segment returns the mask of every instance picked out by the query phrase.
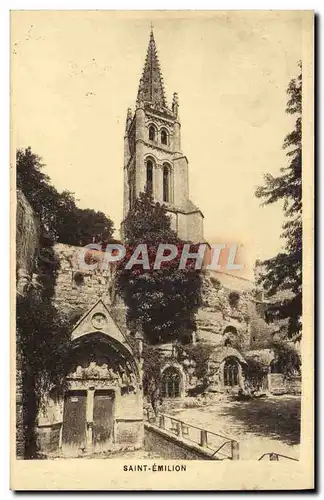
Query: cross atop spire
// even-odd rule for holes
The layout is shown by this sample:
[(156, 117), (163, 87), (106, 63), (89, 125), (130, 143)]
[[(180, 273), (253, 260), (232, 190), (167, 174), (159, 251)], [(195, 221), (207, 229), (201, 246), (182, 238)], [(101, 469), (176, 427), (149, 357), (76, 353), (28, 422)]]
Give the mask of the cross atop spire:
[(150, 38), (142, 77), (140, 81), (137, 99), (138, 102), (148, 103), (158, 107), (167, 107), (164, 91), (163, 80), (161, 73), (153, 31), (153, 26), (151, 22), (151, 27)]

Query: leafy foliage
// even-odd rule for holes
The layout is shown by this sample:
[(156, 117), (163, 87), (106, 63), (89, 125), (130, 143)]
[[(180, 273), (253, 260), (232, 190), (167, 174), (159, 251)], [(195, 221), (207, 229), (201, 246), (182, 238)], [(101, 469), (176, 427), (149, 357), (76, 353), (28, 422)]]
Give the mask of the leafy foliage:
[(273, 341), (272, 346), (271, 346), (274, 350), (276, 358), (275, 357), (275, 362), (279, 373), (282, 373), (286, 376), (290, 376), (300, 374), (301, 364), (301, 358), (299, 353), (294, 345), (281, 340)]
[(288, 292), (286, 298), (275, 300), (273, 304), (269, 306), (268, 313), (272, 320), (288, 318), (288, 336), (292, 336), (301, 330), (302, 298), (302, 120), (301, 116), (302, 110), (302, 80), (301, 63), (299, 63), (300, 73), (297, 78), (290, 81), (287, 91), (289, 98), (287, 104), (286, 112), (297, 116), (294, 130), (286, 136), (282, 147), (287, 150), (288, 165), (281, 168), (281, 175), (275, 177), (268, 173), (265, 177), (265, 185), (257, 187), (256, 196), (264, 199), (263, 205), (271, 204), (283, 200), (283, 207), (286, 220), (283, 225), (283, 231), (281, 236), (285, 242), (285, 250), (274, 257), (266, 260), (260, 264), (263, 269), (260, 273), (258, 283), (263, 285), (269, 296), (275, 296), (278, 291)]
[[(124, 229), (127, 248), (126, 256), (118, 265), (116, 275), (116, 287), (126, 302), (128, 324), (142, 330), (147, 341), (153, 344), (180, 339), (184, 342), (190, 341), (191, 333), (196, 329), (195, 315), (200, 302), (201, 272), (194, 269), (194, 261), (189, 262), (185, 270), (178, 269), (183, 243), (172, 229), (170, 219), (167, 215), (164, 207), (158, 203), (154, 203), (150, 191), (141, 194), (124, 221)], [(177, 256), (171, 261), (163, 263), (160, 269), (153, 269), (159, 243), (165, 243), (177, 245), (178, 251)], [(135, 265), (130, 269), (126, 269), (126, 265), (138, 244), (146, 244), (148, 249), (149, 269), (145, 270), (142, 265)]]
[(29, 202), (42, 223), (44, 230), (44, 236), (56, 241), (73, 245), (78, 245), (82, 246), (94, 242), (103, 242), (107, 241), (111, 238), (113, 231), (113, 222), (102, 213), (89, 209), (81, 209), (77, 207), (73, 193), (66, 191), (60, 193), (50, 184), (50, 179), (42, 170), (44, 166), (40, 157), (32, 152), (31, 147), (24, 150), (19, 149), (16, 156), (17, 176), (17, 188), (23, 191)]
[(208, 363), (210, 356), (212, 352), (215, 348), (215, 346), (206, 341), (202, 340), (194, 344), (182, 345), (178, 345), (179, 355), (180, 361), (187, 357), (195, 362), (195, 370), (197, 378), (203, 382), (207, 384), (208, 378)]
[(65, 361), (70, 349), (70, 325), (66, 319), (62, 318), (52, 302), (59, 263), (54, 253), (52, 233), (49, 229), (48, 214), (45, 218), (45, 207), (42, 213), (38, 212), (40, 220), (39, 237), (39, 247), (34, 269), (37, 273), (36, 281), (26, 292), (24, 296), (18, 295), (16, 303), (16, 334), (17, 368), (21, 370), (23, 416), (25, 451), (25, 458), (38, 458), (38, 452), (36, 435), (37, 417), (44, 401), (44, 397), (50, 391), (57, 396), (63, 393), (65, 386)]
[(247, 363), (244, 368), (245, 376), (247, 384), (251, 387), (253, 391), (257, 391), (261, 389), (265, 378), (268, 372), (268, 363), (266, 363), (262, 360), (253, 356), (245, 355), (245, 359)]
[(21, 370), (25, 452), (25, 458), (37, 458), (36, 427), (38, 413), (44, 401), (45, 396), (50, 391), (57, 397), (64, 393), (66, 369), (65, 362), (70, 350), (70, 323), (60, 315), (52, 302), (58, 264), (54, 256), (53, 249), (46, 238), (42, 238), (48, 243), (39, 252), (37, 286), (29, 288), (27, 294), (23, 296), (18, 295), (16, 303), (16, 336), (17, 362)]
[(42, 405), (45, 396), (50, 391), (57, 396), (61, 395), (65, 388), (65, 361), (69, 351), (70, 343), (70, 331), (69, 324), (60, 315), (49, 299), (39, 294), (34, 288), (25, 296), (17, 296), (16, 324), (17, 332), (16, 340), (19, 353), (22, 372), (23, 405), (24, 417), (26, 458), (33, 458), (37, 450), (35, 432), (36, 421), (38, 412)]

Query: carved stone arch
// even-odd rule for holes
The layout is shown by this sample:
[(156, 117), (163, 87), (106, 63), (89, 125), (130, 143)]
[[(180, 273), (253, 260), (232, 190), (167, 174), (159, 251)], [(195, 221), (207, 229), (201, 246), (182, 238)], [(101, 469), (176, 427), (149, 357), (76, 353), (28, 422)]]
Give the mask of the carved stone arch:
[(147, 163), (148, 161), (152, 161), (152, 162), (154, 166), (155, 167), (156, 167), (158, 162), (157, 158), (154, 154), (150, 153), (149, 153), (144, 156), (144, 162)]
[(158, 136), (159, 132), (158, 128), (156, 124), (152, 122), (150, 122), (147, 124), (148, 138), (149, 140), (155, 142), (157, 141)]
[[(126, 336), (115, 321), (101, 298), (80, 318), (73, 328), (71, 336), (72, 343), (66, 367), (67, 371), (67, 386), (64, 396), (55, 399), (49, 394), (48, 403), (39, 421), (40, 446), (43, 451), (51, 451), (53, 447), (61, 448), (63, 452), (72, 456), (77, 455), (82, 451), (102, 451), (131, 445), (143, 446), (143, 415), (142, 384), (139, 366)], [(48, 432), (51, 438), (51, 449), (47, 450)]]
[(223, 338), (224, 346), (227, 347), (233, 347), (233, 344), (235, 340), (236, 340), (238, 336), (238, 332), (237, 328), (231, 325), (227, 325), (223, 332)]
[(170, 143), (170, 132), (164, 125), (160, 127), (159, 132), (159, 136), (161, 144), (168, 146)]
[(77, 341), (83, 340), (95, 334), (116, 346), (124, 353), (128, 352), (129, 357), (133, 358), (134, 366), (138, 372), (137, 364), (134, 359), (134, 355), (131, 347), (126, 337), (112, 317), (108, 308), (100, 298), (79, 320), (72, 330), (71, 338), (72, 344), (76, 345)]
[(220, 374), (221, 384), (224, 389), (243, 388), (244, 382), (243, 374), (242, 365), (239, 358), (234, 355), (231, 355), (224, 358), (220, 365)]
[[(90, 331), (77, 338), (72, 341), (71, 358), (70, 362), (71, 366), (70, 372), (74, 374), (79, 365), (77, 360), (83, 353), (83, 369), (88, 367), (94, 362), (98, 371), (98, 377), (102, 376), (111, 379), (110, 375), (104, 373), (105, 369), (101, 369), (103, 365), (107, 365), (111, 370), (113, 366), (109, 366), (109, 362), (113, 359), (117, 368), (117, 371), (133, 373), (136, 379), (137, 386), (140, 384), (140, 376), (138, 367), (133, 354), (127, 347), (118, 340), (106, 333), (94, 330), (88, 330)], [(106, 363), (104, 358), (107, 358)]]

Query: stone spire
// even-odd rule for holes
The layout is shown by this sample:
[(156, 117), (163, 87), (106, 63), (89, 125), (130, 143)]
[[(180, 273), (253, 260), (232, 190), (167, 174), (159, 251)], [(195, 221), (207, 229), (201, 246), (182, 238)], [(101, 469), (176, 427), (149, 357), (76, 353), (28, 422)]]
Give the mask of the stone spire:
[(137, 100), (137, 104), (148, 103), (155, 107), (167, 107), (164, 91), (163, 80), (160, 67), (153, 33), (153, 29), (151, 29), (150, 38), (145, 63), (144, 68), (140, 82), (138, 91)]

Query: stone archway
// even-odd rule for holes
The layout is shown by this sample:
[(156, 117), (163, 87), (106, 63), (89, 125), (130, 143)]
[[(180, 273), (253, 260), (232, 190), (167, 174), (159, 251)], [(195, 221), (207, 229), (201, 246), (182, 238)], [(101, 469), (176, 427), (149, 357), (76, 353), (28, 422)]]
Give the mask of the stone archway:
[(244, 382), (243, 372), (241, 363), (239, 358), (232, 356), (226, 356), (223, 360), (220, 366), (220, 372), (221, 384), (224, 389), (229, 391), (236, 390), (240, 388), (243, 388)]
[(172, 367), (167, 367), (169, 368), (165, 369), (162, 375), (162, 398), (180, 398), (180, 391), (181, 377), (179, 372), (176, 368)]
[(210, 383), (209, 389), (213, 392), (234, 391), (239, 388), (243, 388), (244, 384), (243, 367), (246, 363), (245, 359), (238, 350), (228, 345), (229, 346), (219, 346), (214, 349), (210, 356), (208, 363), (208, 368)]
[(185, 374), (182, 366), (178, 363), (169, 363), (162, 368), (161, 386), (161, 393), (163, 398), (172, 399), (179, 398), (183, 398), (185, 395)]
[[(69, 452), (78, 449), (99, 451), (111, 448), (123, 440), (120, 434), (119, 417), (125, 406), (132, 405), (135, 415), (140, 404), (139, 391), (139, 381), (130, 354), (114, 340), (110, 339), (97, 332), (92, 332), (74, 342), (70, 363), (71, 367), (67, 378), (68, 388), (64, 398), (61, 445), (64, 451)], [(132, 444), (132, 439), (127, 439), (124, 444)]]
[(138, 364), (125, 337), (102, 301), (98, 301), (79, 321), (72, 332), (72, 350), (68, 361), (67, 390), (63, 399), (55, 404), (49, 399), (48, 407), (40, 420), (39, 432), (42, 450), (53, 451), (58, 448), (62, 448), (63, 452), (74, 456), (86, 451), (101, 451), (142, 445), (144, 433), (142, 387)]

